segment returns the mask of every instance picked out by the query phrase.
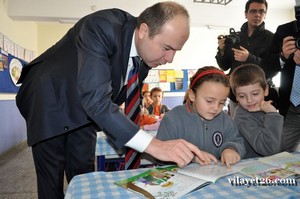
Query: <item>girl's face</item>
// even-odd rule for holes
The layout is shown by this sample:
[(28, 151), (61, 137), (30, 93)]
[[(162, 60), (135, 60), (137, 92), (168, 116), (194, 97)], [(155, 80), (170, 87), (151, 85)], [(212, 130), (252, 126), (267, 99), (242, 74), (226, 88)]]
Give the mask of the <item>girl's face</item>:
[(261, 103), (264, 99), (264, 97), (268, 95), (268, 89), (264, 90), (263, 89), (259, 83), (255, 83), (250, 85), (238, 87), (235, 89), (236, 97), (237, 100), (242, 107), (250, 112), (253, 112), (261, 109), (260, 108)]
[(206, 81), (201, 84), (201, 85), (197, 90), (195, 94), (190, 88), (188, 92), (189, 96), (189, 98), (193, 105), (193, 107), (199, 115), (203, 118), (207, 120), (211, 120), (219, 114), (222, 110), (228, 97), (230, 88), (225, 86), (221, 83), (210, 81)]

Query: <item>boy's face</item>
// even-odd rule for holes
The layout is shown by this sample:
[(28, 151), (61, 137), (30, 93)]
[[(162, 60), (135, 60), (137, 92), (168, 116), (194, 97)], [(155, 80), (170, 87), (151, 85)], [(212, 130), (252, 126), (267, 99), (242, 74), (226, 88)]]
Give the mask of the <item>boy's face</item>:
[(203, 82), (203, 83), (197, 90), (195, 94), (190, 88), (188, 92), (191, 102), (193, 102), (193, 107), (199, 115), (203, 118), (207, 120), (211, 120), (219, 114), (222, 110), (227, 99), (229, 92), (229, 87), (224, 86), (222, 83), (215, 82), (209, 81)]
[(250, 85), (238, 87), (235, 90), (235, 95), (237, 100), (242, 107), (250, 112), (252, 112), (260, 110), (260, 106), (262, 101), (264, 101), (264, 97), (268, 95), (268, 89), (264, 90), (259, 83), (255, 83)]
[(160, 105), (162, 100), (163, 96), (162, 92), (158, 91), (154, 91), (151, 96), (151, 98), (153, 102), (154, 105)]

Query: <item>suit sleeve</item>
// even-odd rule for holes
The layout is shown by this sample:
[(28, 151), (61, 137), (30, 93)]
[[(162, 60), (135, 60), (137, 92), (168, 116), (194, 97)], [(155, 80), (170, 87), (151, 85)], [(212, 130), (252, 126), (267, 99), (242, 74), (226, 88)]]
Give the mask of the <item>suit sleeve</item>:
[[(80, 31), (77, 42), (78, 50), (78, 86), (79, 93), (81, 97), (81, 103), (84, 110), (90, 119), (94, 121), (97, 125), (103, 129), (118, 148), (122, 147), (126, 143), (138, 132), (139, 128), (124, 115), (119, 110), (118, 105), (114, 104), (111, 99), (112, 93), (112, 76), (111, 74), (112, 68), (109, 57), (113, 56), (116, 47), (114, 35), (119, 32), (121, 32), (122, 24), (118, 25), (118, 23), (110, 20), (117, 20), (117, 19), (107, 16), (98, 15), (96, 18), (92, 17), (86, 21)], [(127, 68), (127, 64), (123, 66)], [(119, 31), (115, 29), (121, 29)]]

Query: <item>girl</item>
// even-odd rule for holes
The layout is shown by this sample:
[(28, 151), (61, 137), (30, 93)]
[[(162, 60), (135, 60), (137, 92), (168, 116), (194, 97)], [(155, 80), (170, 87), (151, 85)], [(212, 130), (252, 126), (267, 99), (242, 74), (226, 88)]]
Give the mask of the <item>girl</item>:
[[(188, 98), (186, 104), (178, 106), (169, 111), (162, 120), (158, 131), (157, 138), (163, 140), (179, 139), (180, 138), (190, 142), (199, 147), (199, 149), (207, 152), (213, 155), (229, 168), (233, 164), (237, 163), (245, 153), (245, 149), (243, 139), (239, 134), (237, 127), (231, 118), (224, 112), (222, 110), (228, 96), (230, 88), (228, 79), (224, 72), (212, 66), (205, 66), (207, 67), (200, 68), (190, 80), (190, 87), (188, 90)], [(193, 161), (200, 162), (197, 158)]]

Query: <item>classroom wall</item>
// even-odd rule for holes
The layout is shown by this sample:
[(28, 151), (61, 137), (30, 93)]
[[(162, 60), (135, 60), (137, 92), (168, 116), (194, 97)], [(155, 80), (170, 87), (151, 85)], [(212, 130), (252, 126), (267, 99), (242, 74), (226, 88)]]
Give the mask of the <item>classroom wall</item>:
[[(7, 0), (0, 0), (0, 32), (9, 37), (12, 41), (25, 48), (34, 51), (38, 55), (57, 42), (73, 25), (71, 24), (60, 24), (51, 22), (39, 23), (23, 21), (13, 21), (8, 17), (6, 8)], [(228, 28), (209, 26), (192, 26), (191, 28), (190, 37), (181, 51), (177, 53), (172, 64), (168, 64), (157, 67), (160, 69), (191, 69), (195, 69), (207, 65), (215, 65), (216, 67), (215, 55), (217, 47), (217, 36), (220, 34), (228, 34)], [(0, 94), (0, 119), (1, 123), (0, 128), (0, 154), (6, 151), (10, 148), (26, 139), (26, 131), (25, 122), (18, 110), (15, 104), (15, 94)], [(278, 25), (294, 19), (293, 5), (291, 7), (291, 11), (288, 13), (277, 10), (269, 10), (266, 21), (266, 26), (269, 30), (274, 31)], [(173, 107), (178, 103), (182, 103), (183, 97), (181, 96), (177, 96), (167, 95), (165, 99)], [(237, 31), (245, 20), (243, 13), (237, 12), (234, 18), (235, 24), (241, 24), (233, 26)]]

